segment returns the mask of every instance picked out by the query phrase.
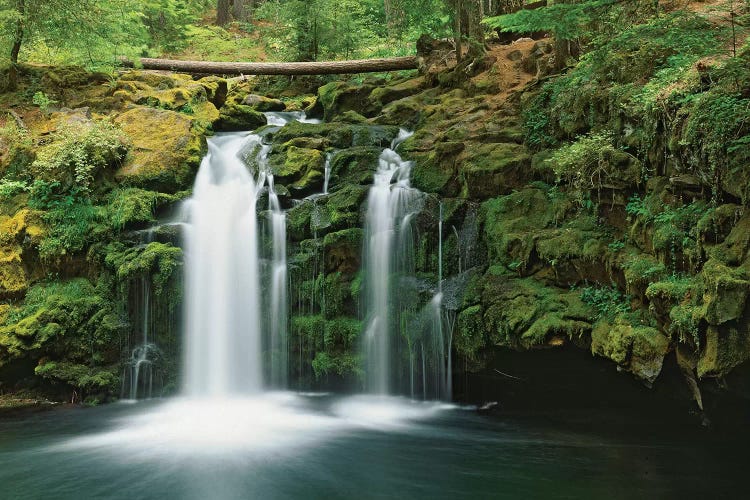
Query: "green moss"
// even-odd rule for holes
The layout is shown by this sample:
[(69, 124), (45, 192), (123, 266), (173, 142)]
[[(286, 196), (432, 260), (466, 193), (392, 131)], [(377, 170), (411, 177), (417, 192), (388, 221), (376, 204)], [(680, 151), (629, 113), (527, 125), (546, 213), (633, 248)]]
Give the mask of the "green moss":
[(219, 110), (219, 120), (214, 124), (214, 128), (219, 131), (248, 131), (257, 129), (267, 124), (266, 116), (251, 106), (231, 102), (227, 102)]
[(750, 359), (750, 337), (744, 327), (740, 328), (733, 326), (722, 328), (711, 325), (707, 328), (705, 346), (700, 355), (697, 365), (697, 373), (699, 377), (721, 377), (727, 374), (734, 368)]
[(372, 90), (369, 96), (369, 99), (375, 107), (380, 108), (387, 104), (421, 92), (424, 88), (426, 83), (423, 77), (408, 79), (392, 84), (379, 86)]
[(591, 319), (594, 315), (592, 309), (582, 301), (578, 291), (566, 291), (545, 285), (531, 278), (523, 279), (512, 279), (504, 275), (496, 276), (489, 273), (484, 276), (482, 300), (485, 309), (483, 319), (491, 341), (497, 345), (518, 348), (529, 348), (548, 345), (555, 346), (567, 340), (576, 341), (590, 330)]
[(344, 149), (355, 146), (387, 147), (398, 134), (398, 127), (392, 126), (364, 125), (359, 124), (327, 123), (316, 124), (304, 123), (294, 121), (289, 123), (273, 134), (274, 143), (285, 143), (301, 137), (326, 139), (333, 148)]
[(28, 131), (18, 127), (14, 121), (9, 120), (4, 126), (0, 127), (0, 176), (20, 176), (28, 166), (34, 161), (35, 155), (32, 138)]
[(484, 202), (480, 214), (483, 224), (485, 241), (489, 250), (492, 261), (508, 265), (515, 262), (522, 269), (529, 264), (538, 239), (545, 229), (555, 227), (573, 206), (571, 200), (561, 193), (552, 194), (537, 188), (529, 188)]
[(623, 270), (628, 291), (644, 290), (653, 282), (662, 279), (667, 273), (666, 267), (662, 263), (652, 256), (648, 254), (633, 251), (628, 253), (623, 260), (621, 266)]
[(143, 190), (138, 188), (125, 188), (121, 189), (117, 189), (110, 193), (106, 213), (110, 220), (111, 225), (116, 229), (121, 229), (135, 225), (151, 223), (155, 220), (154, 212), (159, 196), (157, 192)]
[(172, 245), (158, 242), (152, 242), (147, 245), (131, 248), (127, 248), (120, 244), (114, 243), (109, 246), (105, 259), (106, 264), (115, 269), (118, 280), (122, 282), (141, 276), (151, 276), (156, 294), (160, 295), (175, 287), (169, 287), (170, 281), (174, 279), (182, 265), (182, 250)]
[(718, 325), (743, 317), (750, 287), (750, 282), (745, 271), (741, 269), (732, 269), (711, 258), (704, 266), (701, 274), (704, 280), (705, 292), (703, 299), (706, 305), (706, 321), (712, 325)]
[(363, 230), (359, 228), (353, 228), (326, 234), (324, 238), (323, 243), (326, 271), (330, 273), (333, 272), (344, 273), (350, 275), (356, 273), (360, 266), (360, 258), (362, 251)]
[(119, 378), (117, 374), (118, 367), (102, 368), (100, 367), (94, 368), (85, 365), (67, 362), (48, 361), (40, 364), (35, 367), (35, 374), (51, 381), (61, 382), (89, 393), (94, 392), (103, 392), (107, 394), (113, 393), (119, 389)]
[(317, 379), (334, 374), (341, 376), (346, 376), (353, 375), (358, 377), (362, 376), (363, 372), (361, 368), (359, 356), (351, 353), (343, 353), (331, 354), (323, 352), (318, 352), (312, 362), (312, 366)]
[[(96, 384), (97, 373), (107, 378), (106, 385), (115, 379), (101, 372), (105, 371), (119, 359), (118, 339), (127, 326), (115, 311), (114, 305), (99, 287), (94, 287), (87, 279), (75, 279), (70, 281), (39, 284), (29, 289), (24, 302), (8, 311), (0, 328), (0, 366), (10, 361), (23, 358), (38, 360), (41, 367), (39, 375), (71, 384), (80, 383), (89, 388)], [(86, 373), (73, 365), (87, 365)], [(87, 381), (84, 376), (94, 377)]]
[(453, 346), (458, 354), (464, 357), (471, 367), (476, 368), (480, 363), (480, 351), (485, 345), (485, 330), (482, 317), (482, 308), (479, 304), (463, 310), (458, 316), (457, 323), (457, 328), (453, 340)]
[(331, 121), (337, 115), (352, 110), (367, 115), (372, 112), (372, 107), (367, 98), (374, 87), (365, 85), (350, 85), (341, 81), (334, 81), (320, 87), (317, 94), (319, 102), (323, 109), (324, 117), (325, 121)]
[(466, 189), (470, 197), (480, 199), (487, 199), (497, 195), (509, 193), (512, 189), (521, 187), (527, 182), (531, 163), (531, 156), (524, 146), (516, 144), (479, 144), (467, 151), (467, 156), (462, 165), (462, 174)]
[(203, 154), (202, 129), (195, 125), (195, 120), (187, 115), (173, 111), (148, 108), (134, 108), (118, 116), (114, 121), (129, 136), (132, 147), (124, 165), (117, 171), (117, 178), (127, 184), (172, 193), (188, 187), (192, 181)]
[(622, 368), (630, 372), (648, 384), (653, 383), (661, 371), (664, 358), (670, 347), (669, 339), (653, 327), (632, 325), (625, 319), (617, 319), (612, 323), (604, 321), (597, 324), (592, 333), (591, 349), (593, 354), (609, 358)]
[(447, 196), (454, 196), (458, 194), (459, 187), (456, 180), (459, 164), (459, 155), (465, 150), (465, 144), (461, 142), (436, 143), (434, 148), (427, 152), (415, 152), (404, 155), (415, 162), (412, 172), (413, 185), (424, 192), (435, 192)]
[(382, 149), (376, 147), (362, 146), (350, 148), (336, 153), (331, 157), (331, 185), (335, 185), (341, 181), (348, 183), (367, 184), (371, 183), (374, 171), (376, 170)]
[(322, 186), (325, 158), (320, 150), (301, 148), (294, 146), (288, 146), (282, 153), (273, 157), (270, 162), (275, 178), (281, 183), (296, 191), (312, 191)]

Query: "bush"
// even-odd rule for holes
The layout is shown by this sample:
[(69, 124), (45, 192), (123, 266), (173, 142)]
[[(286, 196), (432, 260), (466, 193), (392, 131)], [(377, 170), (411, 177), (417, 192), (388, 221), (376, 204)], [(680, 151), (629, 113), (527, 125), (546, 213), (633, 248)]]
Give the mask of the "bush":
[(31, 174), (38, 180), (50, 182), (59, 182), (64, 191), (78, 191), (82, 193), (89, 193), (93, 187), (94, 180), (108, 168), (117, 166), (124, 158), (127, 151), (124, 134), (113, 125), (106, 122), (91, 124), (78, 124), (66, 126), (56, 133), (52, 143), (40, 149), (37, 157), (31, 166)]

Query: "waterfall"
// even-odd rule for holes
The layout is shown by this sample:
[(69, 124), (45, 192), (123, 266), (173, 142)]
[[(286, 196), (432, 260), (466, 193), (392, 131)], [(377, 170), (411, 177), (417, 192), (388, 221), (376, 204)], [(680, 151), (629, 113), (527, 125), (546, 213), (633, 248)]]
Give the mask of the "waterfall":
[[(125, 366), (123, 374), (121, 396), (134, 400), (141, 398), (152, 398), (155, 372), (154, 364), (160, 356), (160, 352), (152, 335), (152, 299), (151, 280), (150, 276), (142, 276), (134, 283), (136, 287), (132, 292), (135, 296), (136, 309), (135, 314), (139, 315), (138, 328), (134, 333), (140, 333), (140, 341), (132, 351), (130, 357)], [(143, 232), (141, 245), (145, 246), (153, 241), (153, 228)]]
[(329, 183), (331, 172), (331, 163), (333, 154), (329, 152), (326, 156), (324, 171), (324, 179), (323, 194), (328, 194), (329, 188)]
[[(409, 217), (418, 191), (411, 188), (409, 179), (412, 163), (404, 161), (395, 151), (399, 143), (411, 135), (402, 130), (390, 148), (385, 149), (379, 159), (379, 164), (368, 196), (365, 235), (366, 304), (368, 325), (365, 332), (364, 349), (366, 364), (366, 385), (369, 392), (386, 395), (394, 389), (391, 368), (393, 323), (390, 307), (390, 294), (391, 274), (397, 271), (402, 256), (399, 252), (403, 227), (408, 227)], [(407, 272), (412, 269), (401, 269)]]
[(209, 152), (203, 160), (196, 179), (192, 198), (186, 204), (186, 215), (189, 223), (185, 237), (186, 306), (186, 334), (184, 392), (194, 396), (225, 396), (231, 394), (260, 391), (263, 385), (261, 350), (260, 291), (256, 205), (258, 193), (255, 181), (238, 154), (247, 141), (248, 134), (222, 134), (208, 140)]
[(365, 384), (368, 392), (378, 394), (409, 392), (413, 398), (420, 391), (423, 399), (442, 399), (450, 396), (450, 355), (450, 341), (446, 342), (442, 311), (442, 203), (438, 226), (438, 288), (429, 302), (420, 310), (416, 308), (418, 297), (414, 265), (415, 229), (412, 223), (421, 210), (423, 194), (410, 185), (411, 162), (404, 161), (396, 151), (399, 144), (412, 135), (402, 129), (391, 146), (383, 151), (368, 195), (364, 244), (366, 325), (363, 344), (365, 363)]
[[(262, 135), (248, 133), (221, 134), (208, 140), (209, 152), (203, 161), (196, 178), (193, 196), (186, 204), (186, 281), (187, 317), (184, 391), (190, 395), (215, 396), (257, 392), (265, 386), (282, 389), (288, 386), (288, 281), (286, 215), (274, 186), (274, 177), (269, 165), (270, 145), (264, 144)], [(265, 186), (268, 194), (267, 232), (270, 243), (269, 255), (263, 255), (260, 242), (263, 233), (258, 225), (257, 203)], [(318, 123), (301, 112), (268, 112), (268, 125), (279, 127), (291, 121)], [(249, 165), (257, 167), (257, 179), (250, 174)], [(266, 291), (261, 295), (261, 283)]]

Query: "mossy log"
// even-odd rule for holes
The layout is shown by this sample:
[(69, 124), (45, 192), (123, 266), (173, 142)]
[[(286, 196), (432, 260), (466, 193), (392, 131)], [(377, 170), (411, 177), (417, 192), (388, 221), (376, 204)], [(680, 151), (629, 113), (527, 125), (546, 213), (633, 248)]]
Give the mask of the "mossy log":
[[(273, 62), (269, 63), (249, 62), (182, 61), (178, 60), (143, 58), (139, 59), (139, 65), (145, 69), (174, 71), (197, 74), (246, 75), (304, 75), (345, 74), (418, 69), (418, 58), (414, 56), (401, 57), (338, 61), (310, 62)], [(126, 58), (121, 58), (121, 62), (124, 66), (133, 67), (134, 63)]]

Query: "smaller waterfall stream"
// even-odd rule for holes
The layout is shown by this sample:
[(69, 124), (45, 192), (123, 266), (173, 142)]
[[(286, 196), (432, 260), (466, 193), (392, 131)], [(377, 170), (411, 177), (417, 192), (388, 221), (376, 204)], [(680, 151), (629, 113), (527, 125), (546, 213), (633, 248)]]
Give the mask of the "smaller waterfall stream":
[[(445, 352), (451, 345), (446, 345), (442, 323), (441, 294), (442, 270), (442, 206), (439, 227), (440, 248), (439, 253), (438, 290), (430, 302), (420, 311), (416, 309), (417, 293), (406, 291), (414, 281), (415, 218), (422, 209), (423, 194), (410, 186), (411, 162), (403, 160), (397, 152), (398, 146), (412, 134), (402, 130), (391, 146), (383, 151), (368, 195), (364, 245), (366, 326), (363, 344), (365, 361), (365, 381), (368, 392), (383, 395), (409, 391), (414, 398), (420, 384), (423, 399), (440, 399), (449, 394)], [(408, 368), (403, 363), (408, 355)]]

